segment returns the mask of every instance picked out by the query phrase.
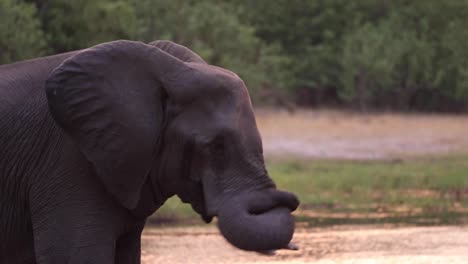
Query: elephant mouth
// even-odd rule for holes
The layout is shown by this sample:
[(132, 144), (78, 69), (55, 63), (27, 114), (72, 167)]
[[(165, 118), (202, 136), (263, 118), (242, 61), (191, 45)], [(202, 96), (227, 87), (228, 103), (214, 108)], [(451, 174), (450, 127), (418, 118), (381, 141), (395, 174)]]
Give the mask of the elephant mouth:
[(186, 183), (185, 188), (181, 191), (177, 193), (177, 195), (183, 203), (189, 203), (194, 211), (200, 215), (202, 219), (205, 223), (209, 223), (213, 220), (214, 215), (209, 214), (206, 205), (206, 201), (204, 193), (202, 184), (200, 182), (190, 181)]
[(211, 223), (214, 217), (215, 216), (209, 215), (208, 214), (206, 208), (203, 204), (204, 203), (199, 203), (197, 204), (192, 204), (192, 208), (199, 214), (204, 222), (208, 224), (209, 223)]

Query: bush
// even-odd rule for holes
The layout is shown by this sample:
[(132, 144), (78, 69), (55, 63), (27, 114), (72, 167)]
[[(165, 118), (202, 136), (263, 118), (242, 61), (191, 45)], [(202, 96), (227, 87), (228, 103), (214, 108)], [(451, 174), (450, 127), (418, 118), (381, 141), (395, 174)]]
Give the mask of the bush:
[(43, 55), (46, 50), (46, 44), (40, 22), (37, 18), (37, 11), (34, 5), (33, 5), (12, 0), (0, 0), (0, 63), (8, 63), (31, 58)]
[(169, 1), (158, 1), (147, 0), (135, 2), (135, 7), (140, 18), (140, 30), (137, 38), (147, 42), (156, 39), (168, 39), (189, 47), (199, 54), (209, 63), (232, 70), (244, 79), (254, 95), (263, 87), (267, 87), (275, 89), (284, 88), (286, 84), (284, 65), (288, 63), (287, 58), (281, 56), (278, 46), (267, 44), (255, 35), (255, 28), (241, 22), (235, 12), (242, 12), (232, 5), (220, 3), (214, 4), (214, 1), (183, 1), (179, 0)]
[(0, 62), (5, 63), (23, 59), (84, 48), (103, 42), (119, 39), (133, 39), (147, 42), (159, 39), (169, 39), (187, 46), (197, 52), (210, 63), (227, 68), (239, 74), (246, 82), (255, 101), (259, 103), (283, 103), (287, 100), (308, 105), (338, 105), (364, 110), (372, 109), (409, 111), (468, 111), (468, 52), (465, 48), (468, 38), (468, 0), (449, 1), (367, 0), (354, 1), (340, 0), (276, 0), (252, 0), (230, 1), (208, 0), (72, 0), (0, 0)]

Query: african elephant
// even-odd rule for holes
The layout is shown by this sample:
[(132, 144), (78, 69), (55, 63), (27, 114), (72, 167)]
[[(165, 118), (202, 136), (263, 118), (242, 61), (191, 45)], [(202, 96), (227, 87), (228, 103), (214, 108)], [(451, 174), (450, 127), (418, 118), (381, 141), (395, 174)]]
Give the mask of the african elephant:
[(167, 41), (159, 41), (148, 44), (133, 41), (119, 40), (98, 45), (87, 49), (6, 65), (0, 67), (0, 263), (140, 263), (140, 236), (147, 217), (153, 213), (170, 197), (176, 195), (184, 202), (189, 203), (207, 223), (217, 216), (220, 232), (231, 243), (241, 249), (260, 251), (287, 247), (294, 231), (294, 220), (290, 213), (297, 208), (299, 201), (293, 194), (278, 190), (265, 169), (262, 146), (247, 88), (237, 75), (227, 70), (210, 65), (186, 47)]

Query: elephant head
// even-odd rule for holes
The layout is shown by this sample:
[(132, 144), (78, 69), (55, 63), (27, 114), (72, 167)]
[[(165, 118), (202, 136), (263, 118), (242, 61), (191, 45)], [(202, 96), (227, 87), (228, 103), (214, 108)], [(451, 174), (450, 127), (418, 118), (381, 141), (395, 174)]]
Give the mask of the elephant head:
[(178, 195), (184, 202), (188, 202), (208, 222), (217, 215), (219, 230), (229, 242), (242, 249), (259, 251), (286, 247), (294, 232), (294, 220), (290, 213), (298, 206), (299, 202), (293, 194), (277, 190), (265, 169), (261, 139), (256, 124), (250, 99), (244, 82), (235, 74), (227, 70), (208, 64), (187, 48), (167, 41), (154, 42), (149, 45), (130, 41), (113, 41), (84, 50), (63, 62), (51, 75), (45, 83), (50, 112), (58, 124), (76, 144), (89, 162), (96, 176), (111, 195), (128, 210), (133, 210), (148, 202), (143, 194), (150, 186), (153, 202), (158, 206), (172, 195)]

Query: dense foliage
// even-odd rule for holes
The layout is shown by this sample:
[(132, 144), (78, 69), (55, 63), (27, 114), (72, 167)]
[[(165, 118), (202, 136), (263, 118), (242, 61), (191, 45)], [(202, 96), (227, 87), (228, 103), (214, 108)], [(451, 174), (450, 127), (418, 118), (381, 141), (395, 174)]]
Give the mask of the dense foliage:
[(185, 45), (199, 53), (209, 62), (235, 71), (245, 80), (257, 102), (279, 103), (290, 102), (314, 106), (321, 105), (343, 106), (364, 110), (381, 110), (468, 111), (468, 50), (465, 46), (468, 40), (468, 0), (447, 1), (433, 0), (416, 1), (404, 0), (362, 0), (358, 1), (336, 0), (239, 0), (235, 1), (199, 0), (0, 0), (0, 63), (7, 63), (28, 58), (78, 49), (114, 39), (134, 39), (148, 42), (157, 39), (169, 39)]

